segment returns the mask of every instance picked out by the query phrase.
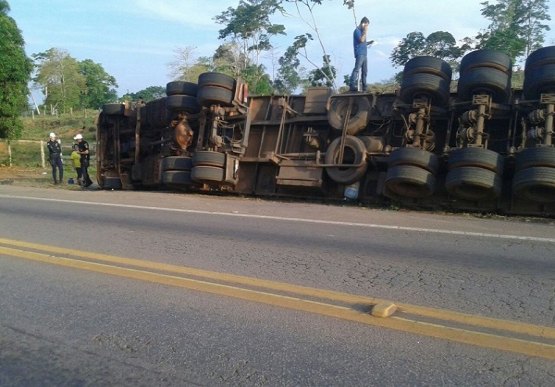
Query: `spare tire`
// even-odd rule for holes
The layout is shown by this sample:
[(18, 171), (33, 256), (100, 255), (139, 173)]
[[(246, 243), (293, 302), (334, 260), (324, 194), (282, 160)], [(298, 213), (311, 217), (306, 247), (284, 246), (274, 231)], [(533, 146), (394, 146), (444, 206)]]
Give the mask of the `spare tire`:
[[(344, 155), (342, 164), (362, 165), (350, 167), (326, 167), (326, 171), (329, 177), (334, 181), (341, 184), (351, 184), (357, 181), (363, 176), (367, 169), (366, 156), (366, 148), (364, 143), (359, 138), (348, 135), (345, 136), (344, 149)], [(338, 160), (341, 141), (341, 136), (332, 141), (326, 150), (325, 159), (325, 164), (338, 164), (339, 160)]]
[(331, 99), (330, 106), (328, 113), (328, 122), (334, 129), (342, 130), (346, 116), (349, 104), (349, 100), (352, 100), (351, 110), (346, 130), (346, 133), (353, 136), (363, 130), (368, 124), (370, 117), (370, 103), (366, 97), (343, 97), (339, 96)]

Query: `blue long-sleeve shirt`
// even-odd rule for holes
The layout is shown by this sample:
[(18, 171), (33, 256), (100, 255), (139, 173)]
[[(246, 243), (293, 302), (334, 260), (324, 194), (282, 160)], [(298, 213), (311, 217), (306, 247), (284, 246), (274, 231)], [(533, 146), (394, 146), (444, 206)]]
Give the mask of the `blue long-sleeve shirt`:
[(367, 55), (367, 46), (366, 41), (361, 42), (361, 38), (363, 34), (363, 32), (360, 26), (354, 30), (353, 36), (353, 40), (354, 54), (355, 58), (360, 55)]

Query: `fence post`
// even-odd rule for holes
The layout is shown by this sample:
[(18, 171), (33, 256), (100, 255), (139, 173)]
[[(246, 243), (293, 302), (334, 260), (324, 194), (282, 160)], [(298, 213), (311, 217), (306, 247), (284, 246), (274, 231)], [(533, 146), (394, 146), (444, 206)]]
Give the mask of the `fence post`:
[(7, 142), (8, 152), (9, 162), (9, 166), (12, 167), (12, 157), (11, 144), (9, 139)]
[(45, 166), (45, 159), (44, 144), (43, 140), (40, 140), (40, 144), (41, 160), (42, 167), (44, 170)]

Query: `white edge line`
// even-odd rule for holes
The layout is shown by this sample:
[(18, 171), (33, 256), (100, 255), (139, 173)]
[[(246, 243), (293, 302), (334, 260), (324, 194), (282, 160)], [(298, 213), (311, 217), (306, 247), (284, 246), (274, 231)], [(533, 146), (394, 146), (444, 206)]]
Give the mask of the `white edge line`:
[(115, 207), (183, 213), (211, 215), (271, 220), (286, 221), (306, 223), (370, 228), (429, 233), (466, 236), (490, 238), (540, 242), (551, 243), (555, 243), (555, 238), (539, 237), (502, 234), (485, 233), (451, 230), (446, 230), (400, 226), (350, 222), (323, 220), (273, 216), (265, 215), (246, 214), (212, 211), (184, 209), (179, 209), (163, 207), (143, 206), (127, 204), (105, 203), (93, 202), (74, 200), (32, 197), (0, 194), (0, 198), (31, 200), (53, 202), (77, 204), (110, 207)]

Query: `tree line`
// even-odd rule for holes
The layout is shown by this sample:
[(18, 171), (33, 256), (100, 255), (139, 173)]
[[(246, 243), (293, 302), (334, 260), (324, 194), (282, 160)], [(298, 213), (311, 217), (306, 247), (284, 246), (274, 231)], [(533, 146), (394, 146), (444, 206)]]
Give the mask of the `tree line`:
[[(212, 56), (195, 57), (193, 46), (176, 49), (174, 62), (169, 65), (174, 79), (196, 82), (199, 74), (209, 71), (217, 71), (246, 80), (253, 94), (291, 93), (312, 86), (338, 87), (338, 75), (320, 32), (315, 10), (331, 0), (239, 0), (237, 7), (229, 7), (214, 17), (214, 21), (223, 27), (217, 32), (221, 43)], [(117, 80), (107, 73), (102, 66), (89, 58), (79, 62), (64, 50), (55, 48), (27, 57), (24, 51), (24, 41), (15, 21), (7, 15), (10, 9), (7, 0), (0, 0), (0, 30), (4, 38), (0, 40), (0, 102), (0, 137), (17, 138), (21, 132), (20, 113), (28, 107), (29, 81), (43, 92), (44, 99), (43, 108), (51, 113), (68, 111), (78, 108), (100, 108), (104, 103), (117, 101)], [(390, 57), (393, 66), (400, 67), (415, 56), (428, 55), (443, 59), (452, 64), (456, 72), (457, 60), (471, 50), (486, 48), (505, 52), (515, 61), (543, 45), (546, 31), (550, 29), (546, 22), (551, 20), (546, 0), (497, 0), (482, 2), (481, 15), (491, 22), (489, 26), (472, 37), (465, 37), (457, 41), (449, 31), (436, 31), (427, 36), (417, 31), (408, 33), (393, 50)], [(262, 62), (263, 55), (276, 52), (272, 42), (277, 36), (286, 35), (286, 26), (271, 22), (275, 14), (295, 16), (305, 24), (307, 32), (293, 38), (292, 42), (277, 59), (277, 71), (271, 76)], [(146, 101), (165, 96), (165, 87), (153, 86), (122, 96), (120, 100), (141, 98)], [(342, 0), (342, 4), (357, 24), (356, 0)], [(317, 46), (319, 54), (315, 58), (309, 54), (311, 46)], [(348, 76), (344, 75), (343, 84)]]

